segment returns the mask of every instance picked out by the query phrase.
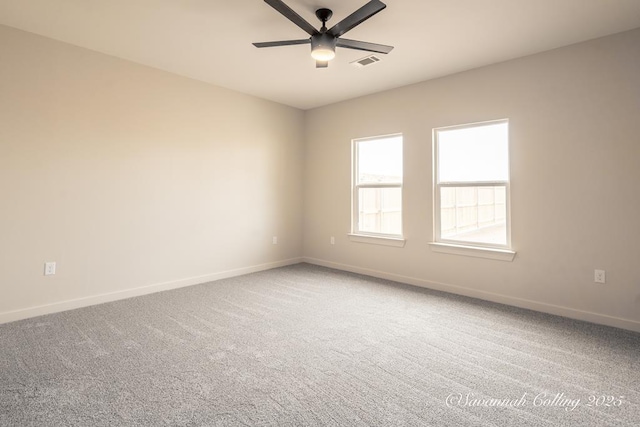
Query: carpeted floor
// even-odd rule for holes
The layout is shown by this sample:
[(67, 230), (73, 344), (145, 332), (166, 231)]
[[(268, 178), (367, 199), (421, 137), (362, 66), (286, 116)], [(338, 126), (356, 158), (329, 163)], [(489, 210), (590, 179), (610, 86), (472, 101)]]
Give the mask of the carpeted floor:
[(213, 426), (252, 425), (296, 426), (305, 425), (360, 426), (640, 426), (640, 334), (575, 321), (304, 264), (292, 266), (196, 286), (0, 325), (0, 426)]

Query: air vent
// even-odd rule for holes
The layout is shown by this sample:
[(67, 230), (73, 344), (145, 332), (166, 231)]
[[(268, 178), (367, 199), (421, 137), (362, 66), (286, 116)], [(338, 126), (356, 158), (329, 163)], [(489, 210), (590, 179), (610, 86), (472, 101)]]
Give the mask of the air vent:
[(360, 68), (374, 64), (380, 61), (380, 58), (374, 55), (371, 55), (364, 57), (350, 63), (359, 68)]

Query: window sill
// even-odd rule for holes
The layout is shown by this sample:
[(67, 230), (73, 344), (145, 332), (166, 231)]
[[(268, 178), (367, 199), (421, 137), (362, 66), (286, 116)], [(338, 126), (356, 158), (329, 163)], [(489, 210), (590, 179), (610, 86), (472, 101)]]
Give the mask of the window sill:
[(511, 250), (505, 249), (486, 248), (443, 243), (431, 242), (429, 244), (433, 252), (467, 256), (476, 257), (511, 262), (515, 259), (516, 252)]
[(404, 247), (406, 242), (405, 238), (395, 237), (376, 236), (359, 234), (349, 233), (348, 236), (352, 242), (374, 244), (395, 247)]

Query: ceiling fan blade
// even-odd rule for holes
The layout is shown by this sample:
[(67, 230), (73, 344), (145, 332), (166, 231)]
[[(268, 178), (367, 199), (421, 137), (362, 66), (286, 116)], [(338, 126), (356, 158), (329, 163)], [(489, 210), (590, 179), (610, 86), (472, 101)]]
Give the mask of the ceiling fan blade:
[(280, 0), (263, 0), (299, 27), (310, 35), (315, 35), (318, 31), (314, 27), (303, 18), (299, 15), (283, 2)]
[(365, 5), (335, 25), (330, 29), (327, 32), (335, 37), (339, 37), (379, 12), (386, 8), (385, 4), (378, 0), (371, 0)]
[(310, 39), (301, 39), (297, 40), (276, 41), (266, 42), (261, 42), (253, 43), (254, 46), (258, 48), (285, 46), (293, 45), (308, 44), (310, 43)]
[(336, 47), (348, 48), (358, 50), (373, 52), (378, 53), (387, 54), (395, 47), (379, 44), (347, 39), (339, 38), (336, 43)]
[(321, 61), (317, 60), (316, 63), (316, 68), (327, 68), (328, 66), (328, 61)]

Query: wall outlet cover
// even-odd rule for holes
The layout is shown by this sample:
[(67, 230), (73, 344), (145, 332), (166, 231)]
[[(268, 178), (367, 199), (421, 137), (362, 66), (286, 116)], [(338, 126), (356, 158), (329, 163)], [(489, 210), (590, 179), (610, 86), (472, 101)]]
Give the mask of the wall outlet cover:
[(45, 275), (55, 275), (56, 271), (56, 262), (45, 262), (44, 276)]

